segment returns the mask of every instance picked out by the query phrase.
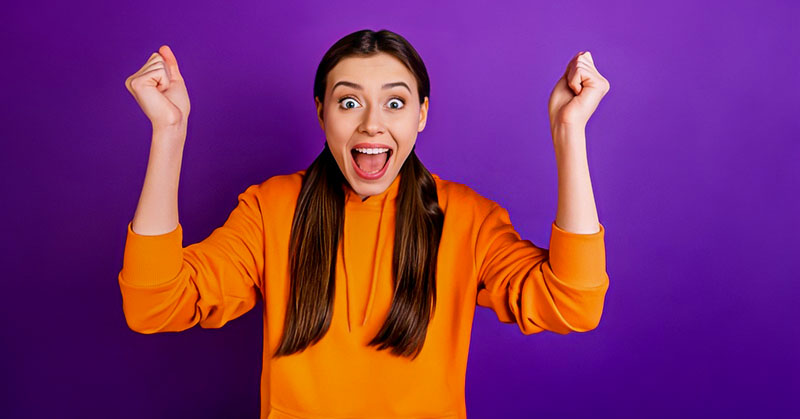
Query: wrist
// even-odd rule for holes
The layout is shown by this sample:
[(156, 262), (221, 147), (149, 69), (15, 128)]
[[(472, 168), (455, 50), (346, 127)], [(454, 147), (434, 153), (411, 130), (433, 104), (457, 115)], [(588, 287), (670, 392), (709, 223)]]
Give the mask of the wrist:
[(584, 148), (586, 142), (585, 125), (581, 124), (582, 125), (559, 124), (552, 127), (552, 137), (553, 143), (556, 148), (556, 152), (558, 152), (560, 148), (576, 148), (574, 147)]
[(551, 124), (551, 134), (555, 140), (557, 136), (558, 137), (576, 136), (584, 135), (585, 131), (586, 125), (585, 123), (572, 123), (560, 122), (562, 123)]

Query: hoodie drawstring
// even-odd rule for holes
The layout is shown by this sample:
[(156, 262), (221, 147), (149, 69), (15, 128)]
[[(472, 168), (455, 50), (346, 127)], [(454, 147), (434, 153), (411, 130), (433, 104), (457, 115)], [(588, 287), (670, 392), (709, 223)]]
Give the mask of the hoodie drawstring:
[(373, 259), (374, 263), (372, 277), (370, 283), (370, 287), (365, 314), (362, 322), (362, 326), (365, 325), (371, 313), (378, 278), (380, 271), (380, 264), (383, 259), (385, 244), (386, 246), (385, 240), (382, 240), (384, 227), (384, 217), (386, 210), (386, 203), (388, 199), (385, 196), (381, 204), (381, 211), (378, 224), (378, 233), (375, 253)]

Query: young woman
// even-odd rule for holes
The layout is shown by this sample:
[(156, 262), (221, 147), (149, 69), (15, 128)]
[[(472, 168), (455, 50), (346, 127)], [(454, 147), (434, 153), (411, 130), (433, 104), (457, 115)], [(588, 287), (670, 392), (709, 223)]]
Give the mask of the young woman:
[(322, 151), (307, 169), (273, 177), (245, 189), (226, 222), (202, 241), (182, 248), (182, 228), (178, 221), (177, 188), (189, 110), (188, 94), (175, 57), (168, 46), (163, 46), (125, 83), (154, 126), (150, 158), (139, 205), (128, 227), (123, 266), (118, 278), (129, 328), (142, 334), (184, 330), (198, 324), (205, 328), (218, 328), (251, 309), (260, 297), (264, 302), (264, 350), (261, 387), (261, 418), (466, 418), (464, 387), (471, 326), (476, 303), (491, 308), (502, 322), (517, 324), (522, 333), (588, 331), (598, 326), (609, 281), (605, 266), (604, 229), (597, 219), (586, 161), (584, 127), (609, 85), (597, 71), (588, 52), (573, 57), (550, 98), (551, 129), (559, 168), (559, 206), (548, 250), (520, 238), (504, 208), (465, 186), (430, 173), (414, 153), (416, 136), (427, 125), (429, 86), (427, 70), (414, 48), (402, 37), (389, 31), (362, 30), (343, 37), (326, 52), (317, 70), (313, 88), (318, 120), (326, 139)]

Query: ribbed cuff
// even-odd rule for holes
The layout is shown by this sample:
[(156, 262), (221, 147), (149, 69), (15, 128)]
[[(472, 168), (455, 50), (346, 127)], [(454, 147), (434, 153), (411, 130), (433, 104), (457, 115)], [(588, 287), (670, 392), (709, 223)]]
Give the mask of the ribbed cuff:
[(553, 220), (552, 224), (549, 254), (549, 261), (552, 270), (558, 279), (568, 284), (584, 287), (592, 287), (601, 285), (605, 282), (606, 270), (604, 235), (605, 231), (603, 224), (599, 223), (600, 232), (586, 234), (580, 234), (566, 231), (558, 227)]
[(123, 266), (120, 276), (126, 282), (132, 285), (147, 286), (156, 286), (174, 279), (179, 273), (183, 263), (183, 249), (182, 244), (183, 234), (180, 222), (173, 231), (158, 235), (141, 235), (132, 231), (132, 220), (127, 227), (127, 234), (124, 255)]

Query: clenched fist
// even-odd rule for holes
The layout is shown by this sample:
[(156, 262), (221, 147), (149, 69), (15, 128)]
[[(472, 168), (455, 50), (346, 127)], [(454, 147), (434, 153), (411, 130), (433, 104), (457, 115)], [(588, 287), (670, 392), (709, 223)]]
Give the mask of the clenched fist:
[(579, 53), (570, 60), (566, 67), (565, 71), (552, 90), (548, 106), (549, 115), (551, 126), (551, 133), (558, 127), (567, 125), (575, 127), (584, 128), (600, 102), (610, 89), (610, 82), (600, 74), (595, 65), (590, 52), (585, 51)]
[(153, 53), (147, 61), (140, 69), (125, 80), (125, 85), (151, 122), (154, 129), (158, 128), (177, 127), (185, 129), (187, 124), (190, 110), (190, 103), (185, 83), (179, 70), (177, 60), (168, 45), (162, 45), (157, 52)]

